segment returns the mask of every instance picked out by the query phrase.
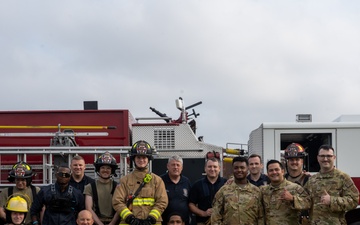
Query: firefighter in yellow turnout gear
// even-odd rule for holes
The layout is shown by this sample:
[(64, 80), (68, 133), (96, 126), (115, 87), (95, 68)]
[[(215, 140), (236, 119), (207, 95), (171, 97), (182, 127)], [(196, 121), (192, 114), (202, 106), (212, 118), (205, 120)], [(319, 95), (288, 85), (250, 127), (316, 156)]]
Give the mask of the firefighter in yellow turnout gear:
[(120, 179), (120, 183), (114, 193), (112, 201), (114, 209), (120, 214), (121, 220), (120, 224), (141, 225), (161, 224), (162, 219), (161, 216), (168, 204), (168, 198), (163, 180), (155, 174), (149, 172), (148, 163), (152, 159), (153, 150), (149, 144), (145, 141), (137, 141), (132, 147), (130, 151), (130, 159), (134, 162), (135, 166), (134, 171)]

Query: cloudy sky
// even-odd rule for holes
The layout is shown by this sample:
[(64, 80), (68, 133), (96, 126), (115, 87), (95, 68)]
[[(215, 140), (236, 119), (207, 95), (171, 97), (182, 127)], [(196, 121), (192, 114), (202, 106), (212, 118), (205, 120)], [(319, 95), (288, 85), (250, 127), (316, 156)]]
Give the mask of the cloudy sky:
[(277, 1), (259, 0), (243, 1), (181, 0), (167, 1), (147, 0), (101, 1), (97, 0), (75, 1), (4, 1), (0, 2), (0, 71), (1, 75), (0, 90), (0, 110), (79, 109), (83, 109), (83, 101), (98, 100), (100, 109), (129, 109), (134, 117), (157, 116), (149, 110), (151, 106), (176, 119), (179, 115), (174, 100), (181, 96), (187, 105), (202, 101), (195, 109), (200, 115), (197, 119), (198, 135), (203, 135), (206, 142), (222, 146), (228, 142), (247, 143), (250, 132), (265, 122), (293, 122), (298, 113), (312, 113), (314, 122), (329, 122), (344, 114), (360, 114), (360, 0), (322, 0), (281, 0)]

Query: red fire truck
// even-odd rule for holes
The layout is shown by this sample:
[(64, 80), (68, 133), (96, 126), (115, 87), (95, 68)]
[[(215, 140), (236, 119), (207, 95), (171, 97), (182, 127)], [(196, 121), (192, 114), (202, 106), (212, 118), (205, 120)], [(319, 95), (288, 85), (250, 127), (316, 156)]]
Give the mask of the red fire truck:
[[(128, 152), (134, 142), (141, 140), (145, 140), (155, 147), (157, 154), (151, 165), (152, 171), (158, 174), (166, 173), (167, 158), (174, 154), (180, 155), (184, 160), (184, 173), (192, 182), (202, 176), (203, 172), (205, 154), (210, 151), (223, 152), (222, 147), (217, 146), (206, 143), (196, 136), (196, 124), (195, 120), (199, 115), (192, 108), (202, 103), (201, 102), (185, 107), (181, 98), (176, 100), (176, 105), (180, 112), (179, 119), (173, 119), (151, 107), (149, 108), (159, 116), (150, 118), (134, 118), (129, 110), (99, 110), (95, 108), (89, 109), (84, 106), (84, 110), (0, 111), (0, 164), (1, 172), (0, 186), (8, 186), (7, 175), (12, 165), (18, 161), (23, 160), (31, 165), (36, 174), (33, 180), (34, 184), (43, 185), (53, 183), (53, 173), (54, 165), (63, 162), (69, 163), (72, 157), (77, 154), (81, 155), (85, 158), (87, 169), (87, 175), (95, 176), (93, 164), (98, 155), (108, 151), (114, 155), (119, 165), (118, 175), (125, 175), (129, 170)], [(187, 113), (191, 108), (193, 113)]]

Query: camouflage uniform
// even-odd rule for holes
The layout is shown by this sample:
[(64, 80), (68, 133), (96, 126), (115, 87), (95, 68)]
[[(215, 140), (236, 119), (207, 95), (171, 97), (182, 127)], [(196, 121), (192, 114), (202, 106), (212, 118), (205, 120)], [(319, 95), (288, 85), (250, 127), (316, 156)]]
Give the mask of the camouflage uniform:
[(231, 185), (224, 185), (216, 194), (214, 198), (211, 219), (211, 224), (214, 225), (232, 224), (245, 225), (264, 225), (263, 212), (263, 208), (261, 200), (262, 199), (261, 194), (259, 188), (249, 182), (243, 187), (238, 186), (234, 181)]
[[(285, 178), (289, 181), (296, 183), (304, 187), (304, 186), (310, 177), (311, 176), (304, 173), (300, 174), (302, 175), (296, 177), (292, 177), (288, 174), (285, 174)], [(299, 214), (299, 218), (300, 224), (304, 225), (308, 225), (310, 224), (309, 219), (309, 210), (302, 210)]]
[[(283, 182), (277, 187), (270, 185), (260, 187), (263, 197), (263, 201), (265, 212), (265, 219), (267, 225), (299, 225), (299, 211), (308, 209), (310, 206), (310, 198), (304, 188), (297, 184), (292, 182), (288, 181), (284, 178)], [(284, 200), (280, 200), (281, 195), (285, 189), (291, 193), (294, 197), (294, 201), (292, 202)]]
[[(323, 173), (318, 173), (310, 177), (309, 181), (305, 184), (304, 188), (309, 192), (312, 202), (312, 206), (310, 210), (310, 216), (311, 224), (316, 225), (337, 224), (346, 225), (345, 212), (350, 210), (356, 208), (358, 203), (359, 197), (359, 192), (353, 182), (351, 178), (346, 174), (339, 170), (335, 169), (330, 172), (322, 174)], [(330, 205), (325, 205), (321, 204), (321, 198), (325, 191), (330, 195)]]

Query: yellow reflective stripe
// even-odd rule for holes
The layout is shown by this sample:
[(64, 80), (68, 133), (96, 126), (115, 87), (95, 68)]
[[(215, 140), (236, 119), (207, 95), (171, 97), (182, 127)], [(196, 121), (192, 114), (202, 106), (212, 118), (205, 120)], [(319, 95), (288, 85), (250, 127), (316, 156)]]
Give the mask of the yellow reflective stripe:
[(140, 206), (144, 205), (153, 206), (155, 203), (155, 199), (153, 198), (135, 198), (132, 203), (134, 207), (135, 206)]
[(127, 208), (126, 208), (120, 212), (120, 216), (121, 218), (125, 218), (131, 214), (132, 214), (130, 210)]
[(157, 219), (161, 216), (161, 214), (158, 210), (154, 209), (152, 209), (149, 214), (150, 215)]

